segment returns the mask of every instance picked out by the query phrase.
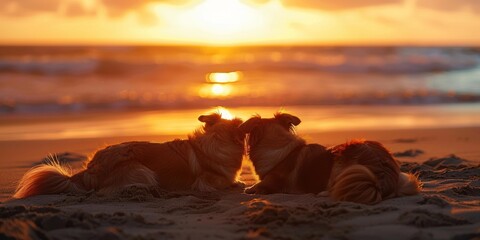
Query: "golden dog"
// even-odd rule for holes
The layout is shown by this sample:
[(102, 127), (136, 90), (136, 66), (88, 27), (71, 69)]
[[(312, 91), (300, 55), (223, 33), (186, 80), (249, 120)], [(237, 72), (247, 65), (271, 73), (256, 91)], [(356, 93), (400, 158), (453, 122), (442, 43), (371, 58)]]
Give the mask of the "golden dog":
[(318, 144), (308, 144), (294, 133), (294, 129), (301, 121), (298, 117), (284, 113), (276, 113), (273, 118), (263, 119), (259, 116), (252, 117), (239, 127), (242, 132), (248, 133), (247, 142), (248, 154), (261, 181), (244, 192), (252, 194), (287, 193), (320, 193), (330, 195), (334, 200), (347, 201), (369, 204), (374, 204), (391, 197), (416, 194), (419, 190), (419, 183), (415, 176), (400, 172), (399, 166), (390, 153), (378, 142), (357, 140), (328, 149)]
[(236, 174), (240, 170), (244, 149), (243, 139), (245, 135), (239, 131), (238, 126), (243, 122), (239, 119), (227, 120), (221, 118), (221, 114), (216, 113), (209, 115), (202, 115), (197, 119), (206, 124), (197, 130), (185, 140), (178, 140), (162, 143), (138, 142), (129, 142), (111, 146), (97, 152), (91, 160), (87, 161), (85, 169), (72, 176), (59, 165), (54, 163), (41, 165), (33, 168), (26, 173), (21, 180), (13, 197), (18, 198), (23, 198), (35, 195), (69, 192), (82, 192), (93, 190), (105, 193), (111, 193), (132, 185), (155, 186), (168, 190), (184, 190), (213, 191), (227, 188), (234, 185)]

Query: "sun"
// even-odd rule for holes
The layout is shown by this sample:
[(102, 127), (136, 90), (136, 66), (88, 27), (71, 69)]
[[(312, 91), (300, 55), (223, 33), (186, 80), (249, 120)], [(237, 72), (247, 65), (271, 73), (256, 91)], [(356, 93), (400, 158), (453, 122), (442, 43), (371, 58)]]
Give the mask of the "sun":
[(260, 19), (261, 15), (254, 9), (251, 6), (247, 5), (239, 0), (205, 0), (192, 8), (187, 18), (191, 20), (191, 24), (196, 25), (198, 28), (207, 33), (216, 36), (227, 36), (255, 28), (261, 21)]

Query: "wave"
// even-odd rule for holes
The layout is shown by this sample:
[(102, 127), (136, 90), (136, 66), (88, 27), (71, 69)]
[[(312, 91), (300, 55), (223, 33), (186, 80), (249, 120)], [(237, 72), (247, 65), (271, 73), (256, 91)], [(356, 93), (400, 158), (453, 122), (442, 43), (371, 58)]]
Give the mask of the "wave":
[(159, 66), (154, 63), (135, 63), (123, 61), (109, 60), (83, 59), (67, 60), (41, 60), (0, 60), (0, 74), (5, 73), (32, 74), (39, 75), (105, 75), (115, 75), (129, 73), (149, 69), (158, 68)]
[[(471, 94), (432, 93), (428, 95), (421, 93), (410, 93), (408, 94), (402, 93), (387, 95), (378, 95), (370, 94), (334, 97), (324, 97), (312, 95), (307, 96), (303, 95), (283, 97), (284, 96), (270, 96), (256, 97), (252, 102), (252, 98), (236, 97), (221, 100), (221, 105), (231, 107), (260, 106), (307, 106), (346, 105), (376, 105), (380, 106), (397, 105), (422, 105), (445, 104), (472, 103), (480, 103), (480, 94)], [(20, 102), (16, 103), (8, 102), (0, 102), (0, 115), (17, 114), (36, 114), (103, 111), (146, 110), (173, 109), (191, 109), (208, 108), (219, 104), (218, 99), (212, 99), (188, 96), (188, 97), (178, 95), (176, 98), (151, 100), (146, 102), (144, 99), (114, 99), (110, 98), (90, 100), (91, 99), (84, 99), (68, 103), (56, 101), (30, 102)]]
[[(234, 107), (250, 106), (313, 105), (393, 105), (412, 105), (480, 102), (479, 78), (480, 74), (480, 49), (460, 47), (450, 48), (379, 47), (374, 48), (356, 47), (303, 47), (283, 48), (279, 47), (261, 48), (214, 49), (150, 47), (123, 47), (115, 48), (93, 47), (62, 48), (42, 47), (26, 48), (14, 47), (10, 48), (0, 47), (0, 114), (20, 113), (79, 112), (96, 110), (161, 109), (201, 108), (219, 105)], [(241, 79), (229, 88), (206, 83), (204, 78), (209, 72), (240, 71)]]
[(38, 74), (53, 75), (76, 74), (74, 75), (92, 73), (96, 69), (98, 65), (97, 61), (88, 59), (74, 60), (44, 60), (40, 59), (36, 60), (15, 60), (0, 60), (0, 73), (21, 73)]
[(104, 75), (127, 74), (150, 70), (173, 71), (183, 70), (206, 71), (213, 69), (241, 70), (284, 71), (313, 71), (337, 73), (369, 73), (392, 74), (408, 74), (455, 71), (474, 68), (480, 65), (480, 53), (466, 48), (346, 48), (333, 49), (315, 48), (271, 49), (262, 51), (249, 49), (238, 52), (194, 52), (161, 52), (135, 51), (127, 48), (122, 51), (116, 50), (113, 55), (108, 52), (94, 54), (66, 55), (28, 55), (23, 57), (7, 55), (0, 55), (0, 73), (36, 74), (49, 75)]

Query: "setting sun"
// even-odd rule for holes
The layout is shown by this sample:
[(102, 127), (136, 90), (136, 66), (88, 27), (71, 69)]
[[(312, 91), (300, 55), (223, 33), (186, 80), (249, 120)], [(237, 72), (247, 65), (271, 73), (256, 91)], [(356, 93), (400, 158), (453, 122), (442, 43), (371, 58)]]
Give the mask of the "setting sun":
[(261, 15), (254, 9), (238, 0), (206, 0), (193, 7), (191, 11), (187, 14), (186, 19), (190, 20), (192, 24), (196, 26), (203, 31), (216, 37), (228, 38), (229, 36), (246, 30), (250, 30), (261, 24)]

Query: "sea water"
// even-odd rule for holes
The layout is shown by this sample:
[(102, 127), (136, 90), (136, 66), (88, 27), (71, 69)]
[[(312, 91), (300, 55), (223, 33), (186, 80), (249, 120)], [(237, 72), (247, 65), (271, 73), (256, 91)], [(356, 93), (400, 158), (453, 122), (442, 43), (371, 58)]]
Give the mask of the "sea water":
[[(107, 115), (144, 111), (155, 111), (143, 116), (156, 116), (161, 119), (163, 113), (174, 112), (172, 122), (182, 123), (185, 114), (197, 114), (218, 106), (235, 109), (248, 117), (247, 110), (254, 114), (261, 108), (274, 111), (283, 107), (287, 110), (294, 110), (305, 119), (324, 123), (307, 125), (313, 130), (383, 127), (474, 126), (479, 125), (480, 105), (480, 47), (440, 47), (380, 46), (376, 47), (304, 46), (211, 47), (179, 46), (1, 46), (0, 51), (0, 120), (3, 139), (13, 138), (28, 128), (19, 125), (15, 132), (11, 126), (14, 118), (25, 116), (30, 118), (71, 114), (82, 115), (100, 112)], [(75, 123), (62, 129), (75, 132), (66, 137), (98, 135), (101, 129), (107, 134), (160, 133), (171, 133), (165, 130), (148, 128), (140, 121), (115, 125), (90, 122), (84, 126), (93, 127), (97, 130), (81, 129), (82, 124)], [(175, 133), (182, 132), (192, 124), (186, 124), (169, 129)], [(189, 122), (196, 124), (196, 116), (188, 116)], [(57, 129), (42, 128), (46, 131), (61, 131)], [(108, 126), (115, 126), (110, 132)]]

